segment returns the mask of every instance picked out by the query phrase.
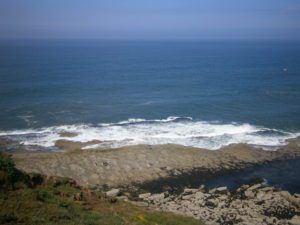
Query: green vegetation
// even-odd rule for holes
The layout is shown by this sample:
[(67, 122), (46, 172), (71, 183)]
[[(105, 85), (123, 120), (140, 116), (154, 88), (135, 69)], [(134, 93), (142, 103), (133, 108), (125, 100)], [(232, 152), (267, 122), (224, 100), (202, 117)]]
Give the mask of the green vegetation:
[(0, 224), (10, 225), (14, 224), (35, 225), (48, 225), (52, 224), (61, 225), (100, 225), (110, 224), (114, 225), (123, 224), (143, 225), (141, 224), (162, 225), (181, 225), (196, 224), (201, 225), (202, 223), (194, 219), (167, 213), (152, 211), (132, 205), (132, 204), (107, 197), (100, 192), (84, 189), (76, 185), (76, 182), (70, 179), (55, 177), (46, 177), (36, 174), (25, 174), (15, 168), (12, 158), (6, 154), (0, 153)]

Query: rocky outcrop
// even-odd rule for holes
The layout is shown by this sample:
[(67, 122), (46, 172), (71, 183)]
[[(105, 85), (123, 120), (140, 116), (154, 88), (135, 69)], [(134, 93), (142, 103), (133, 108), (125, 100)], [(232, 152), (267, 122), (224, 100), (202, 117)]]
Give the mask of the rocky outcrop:
[(63, 138), (66, 137), (74, 137), (78, 136), (78, 133), (72, 132), (62, 132), (59, 134), (61, 138), (62, 136)]
[(122, 192), (118, 189), (113, 189), (111, 190), (106, 192), (106, 195), (110, 197), (116, 197)]
[[(101, 143), (102, 142), (98, 140), (94, 140), (86, 142), (76, 142), (63, 139), (62, 139), (55, 141), (55, 147), (62, 149), (66, 150), (64, 151), (69, 151), (80, 150), (85, 147), (91, 145), (93, 145)], [(69, 133), (65, 133), (63, 135), (75, 135), (76, 137), (76, 134)], [(65, 136), (67, 137), (69, 136)]]
[(138, 195), (141, 200), (149, 204), (149, 207), (160, 210), (172, 212), (189, 216), (205, 221), (206, 224), (227, 225), (233, 224), (244, 225), (256, 224), (265, 225), (282, 225), (299, 224), (300, 206), (300, 199), (298, 194), (293, 195), (286, 191), (282, 191), (262, 184), (257, 184), (253, 185), (243, 185), (231, 193), (226, 187), (218, 187), (207, 191), (203, 186), (198, 189), (186, 189), (180, 194), (171, 194), (167, 192), (158, 194), (153, 194), (147, 193)]
[(276, 151), (267, 151), (256, 148), (250, 145), (242, 144), (229, 145), (217, 151), (189, 147), (169, 144), (165, 145), (154, 145), (156, 146), (142, 145), (132, 146), (115, 149), (101, 150), (81, 150), (81, 147), (95, 142), (82, 143), (63, 140), (57, 141), (57, 146), (64, 148), (67, 152), (33, 152), (25, 151), (14, 154), (14, 159), (18, 168), (27, 172), (34, 172), (54, 176), (60, 176), (73, 178), (81, 185), (101, 186), (103, 185), (112, 187), (121, 186), (125, 186), (157, 180), (161, 178), (175, 177), (196, 170), (203, 171), (203, 176), (210, 176), (224, 173), (224, 171), (241, 169), (252, 165), (269, 161), (288, 158), (300, 155), (299, 139), (290, 140), (288, 145), (282, 147)]

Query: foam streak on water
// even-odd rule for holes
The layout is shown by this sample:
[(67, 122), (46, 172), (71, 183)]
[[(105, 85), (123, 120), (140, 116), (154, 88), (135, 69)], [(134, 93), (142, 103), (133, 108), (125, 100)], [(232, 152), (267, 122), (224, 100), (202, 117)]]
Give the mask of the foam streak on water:
[[(72, 141), (76, 141), (85, 142), (93, 140), (101, 140), (100, 144), (88, 146), (85, 148), (112, 148), (131, 145), (142, 144), (166, 144), (170, 143), (203, 148), (214, 150), (218, 149), (223, 146), (234, 143), (246, 143), (255, 145), (259, 145), (267, 147), (273, 147), (285, 144), (287, 139), (297, 137), (300, 133), (290, 133), (283, 131), (256, 126), (248, 124), (209, 122), (194, 120), (189, 117), (167, 117), (169, 118), (159, 120), (131, 119), (117, 123), (110, 123), (94, 125), (81, 124), (79, 125), (67, 125), (50, 127), (38, 129), (32, 129), (8, 131), (1, 131), (0, 136), (9, 138), (20, 141), (23, 145), (36, 145), (46, 147), (50, 147), (54, 146), (56, 141), (60, 139), (66, 139)], [(59, 133), (68, 132), (77, 133), (78, 135), (74, 137), (61, 137)]]

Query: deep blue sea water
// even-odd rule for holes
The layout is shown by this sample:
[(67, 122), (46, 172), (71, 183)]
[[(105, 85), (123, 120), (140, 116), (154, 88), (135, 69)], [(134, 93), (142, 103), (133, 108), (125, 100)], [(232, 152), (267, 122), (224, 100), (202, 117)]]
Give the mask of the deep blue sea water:
[(284, 143), (287, 138), (298, 136), (300, 131), (300, 42), (266, 41), (111, 41), (1, 41), (0, 46), (0, 135), (19, 140), (28, 145), (52, 146), (59, 137), (59, 133), (65, 131), (77, 132), (79, 136), (68, 139), (84, 141), (95, 139), (103, 140), (102, 147), (118, 146), (141, 143), (157, 144), (162, 143), (174, 143), (216, 149), (227, 144), (241, 142), (269, 146), (276, 146)]

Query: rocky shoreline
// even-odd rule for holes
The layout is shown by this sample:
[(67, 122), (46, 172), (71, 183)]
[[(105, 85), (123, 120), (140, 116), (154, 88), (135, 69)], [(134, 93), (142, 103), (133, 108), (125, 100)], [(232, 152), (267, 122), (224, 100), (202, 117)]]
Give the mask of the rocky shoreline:
[(265, 225), (300, 225), (300, 194), (291, 194), (287, 191), (280, 190), (262, 183), (257, 183), (250, 185), (243, 185), (231, 192), (227, 187), (219, 187), (211, 189), (206, 189), (203, 185), (198, 188), (186, 188), (180, 193), (175, 193), (165, 192), (152, 194), (146, 193), (139, 194), (138, 198), (133, 200), (128, 200), (128, 196), (121, 194), (125, 192), (118, 189), (113, 189), (105, 193), (109, 196), (131, 202), (132, 204), (161, 211), (171, 212), (182, 215), (189, 216), (204, 221), (208, 225), (252, 225), (256, 224)]
[[(128, 201), (135, 205), (161, 211), (166, 211), (193, 217), (212, 225), (229, 225), (233, 224), (244, 225), (256, 224), (267, 225), (275, 224), (280, 225), (300, 225), (300, 194), (292, 194), (261, 183), (252, 185), (245, 184), (234, 190), (230, 191), (228, 187), (222, 186), (212, 189), (201, 186), (197, 188), (185, 188), (191, 186), (179, 179), (199, 179), (200, 184), (206, 179), (243, 169), (252, 166), (280, 160), (290, 159), (300, 156), (300, 138), (290, 139), (286, 146), (282, 146), (276, 151), (267, 151), (245, 144), (229, 145), (217, 151), (213, 151), (176, 145), (160, 145), (154, 146), (142, 145), (125, 147), (116, 149), (100, 150), (83, 150), (73, 143), (64, 143), (65, 148), (63, 152), (38, 152), (20, 151), (13, 154), (17, 168), (25, 172), (43, 174), (50, 176), (68, 177), (77, 181), (79, 185), (104, 191), (111, 197), (115, 197), (123, 201)], [(145, 193), (151, 189), (155, 190), (150, 193)]]
[(232, 171), (242, 169), (254, 165), (271, 161), (292, 158), (300, 156), (300, 138), (290, 140), (286, 146), (282, 146), (276, 151), (266, 151), (247, 144), (233, 144), (216, 151), (169, 144), (152, 146), (148, 145), (141, 145), (124, 147), (116, 149), (98, 150), (82, 150), (72, 143), (66, 146), (63, 152), (36, 152), (24, 151), (18, 152), (13, 155), (17, 168), (27, 172), (33, 172), (55, 176), (69, 177), (74, 179), (84, 186), (106, 186), (110, 187), (129, 186), (133, 184), (140, 184), (166, 178), (174, 177), (194, 171), (202, 171), (203, 176), (209, 177), (222, 174), (227, 171)]

